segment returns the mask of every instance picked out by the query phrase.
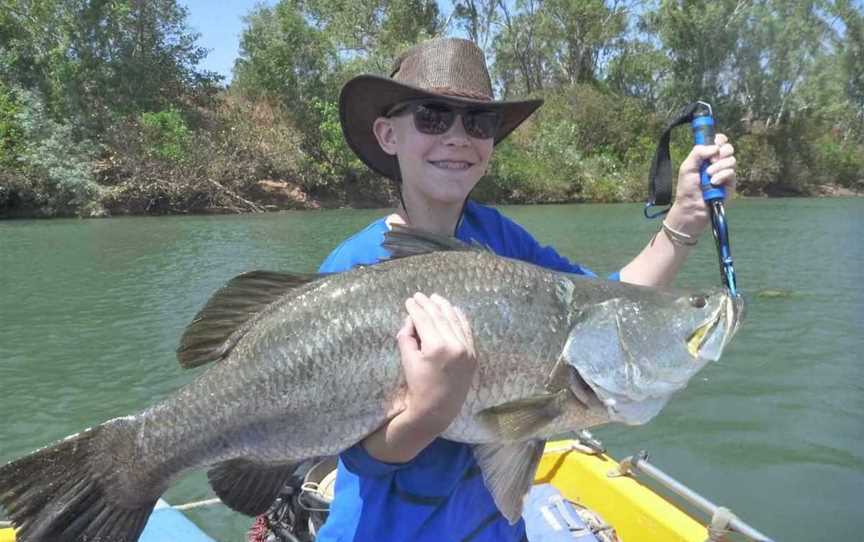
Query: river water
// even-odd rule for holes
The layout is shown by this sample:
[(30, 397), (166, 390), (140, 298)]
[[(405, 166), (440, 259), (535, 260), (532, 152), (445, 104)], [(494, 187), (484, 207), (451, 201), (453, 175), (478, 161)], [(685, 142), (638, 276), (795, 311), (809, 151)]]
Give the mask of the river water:
[[(721, 362), (708, 367), (654, 421), (643, 427), (605, 427), (594, 431), (618, 458), (646, 448), (654, 463), (779, 541), (860, 540), (864, 523), (864, 357), (861, 352), (864, 341), (864, 199), (737, 200), (728, 211), (738, 281), (749, 302), (746, 322)], [(111, 417), (135, 412), (189, 381), (195, 372), (179, 369), (173, 354), (185, 325), (213, 291), (236, 274), (253, 269), (311, 271), (339, 241), (380, 215), (383, 211), (344, 210), (319, 212), (293, 212), (250, 216), (134, 218), (0, 222), (0, 463)], [(506, 206), (503, 211), (564, 254), (604, 275), (617, 269), (638, 252), (658, 225), (642, 218), (639, 205)], [(221, 542), (240, 541), (250, 521), (219, 506), (189, 513), (198, 524)], [(713, 242), (708, 235), (693, 254), (677, 284), (701, 288), (720, 282)], [(195, 474), (171, 489), (166, 497), (175, 504), (211, 497), (203, 475)]]

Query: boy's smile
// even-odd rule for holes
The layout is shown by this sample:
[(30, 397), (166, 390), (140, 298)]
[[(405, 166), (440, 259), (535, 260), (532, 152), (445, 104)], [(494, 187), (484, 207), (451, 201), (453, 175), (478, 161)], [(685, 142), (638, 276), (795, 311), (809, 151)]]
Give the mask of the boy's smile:
[(431, 164), (439, 168), (450, 170), (464, 170), (469, 168), (473, 165), (471, 162), (463, 161), (443, 160), (438, 161), (430, 161)]

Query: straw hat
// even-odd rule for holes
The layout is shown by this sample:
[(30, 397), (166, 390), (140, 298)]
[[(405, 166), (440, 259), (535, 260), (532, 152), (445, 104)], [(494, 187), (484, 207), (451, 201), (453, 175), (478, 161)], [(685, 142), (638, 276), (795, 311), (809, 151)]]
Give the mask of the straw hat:
[(397, 179), (396, 160), (382, 150), (373, 133), (372, 127), (376, 118), (384, 115), (389, 108), (403, 101), (421, 98), (438, 98), (461, 105), (481, 105), (487, 109), (499, 109), (503, 114), (502, 122), (495, 138), (495, 145), (502, 140), (542, 104), (542, 100), (508, 101), (494, 101), (490, 78), (482, 50), (471, 41), (455, 38), (444, 38), (423, 42), (404, 52), (395, 62), (390, 78), (371, 75), (360, 75), (347, 82), (342, 88), (339, 105), (342, 130), (349, 146), (371, 169), (392, 179)]

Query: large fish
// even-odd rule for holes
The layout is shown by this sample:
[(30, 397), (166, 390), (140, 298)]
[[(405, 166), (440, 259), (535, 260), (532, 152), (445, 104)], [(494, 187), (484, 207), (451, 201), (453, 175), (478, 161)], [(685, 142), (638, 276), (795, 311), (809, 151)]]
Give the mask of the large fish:
[(251, 515), (265, 512), (296, 465), (307, 458), (336, 454), (364, 438), (396, 413), (405, 386), (395, 337), (404, 317), (404, 300), (416, 292), (439, 293), (465, 312), (473, 328), (479, 364), (462, 411), (442, 436), (471, 444), (485, 481), (503, 515), (516, 522), (547, 437), (608, 422), (644, 423), (658, 413), (670, 396), (709, 361), (718, 359), (737, 327), (742, 313), (740, 300), (721, 290), (698, 294), (648, 288), (554, 272), (443, 238), (400, 229), (387, 235), (393, 260), (335, 275), (306, 276), (254, 271), (234, 279), (211, 298), (186, 330), (177, 356), (184, 367), (212, 364), (191, 383), (138, 415), (116, 418), (0, 467), (0, 501), (16, 527), (20, 542), (136, 541), (158, 497), (184, 472), (205, 467), (215, 493), (230, 507)]

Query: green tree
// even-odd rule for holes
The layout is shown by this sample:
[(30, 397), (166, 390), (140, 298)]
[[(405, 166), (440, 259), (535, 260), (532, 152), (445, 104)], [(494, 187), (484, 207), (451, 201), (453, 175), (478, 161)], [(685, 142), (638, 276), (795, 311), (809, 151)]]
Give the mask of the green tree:
[(0, 67), (4, 79), (27, 89), (38, 91), (45, 98), (49, 114), (56, 119), (75, 119), (75, 127), (99, 132), (114, 115), (161, 109), (209, 93), (219, 76), (198, 69), (197, 65), (206, 54), (206, 50), (195, 43), (197, 36), (186, 27), (187, 10), (172, 0), (0, 0)]
[(838, 0), (836, 4), (836, 10), (846, 28), (838, 45), (841, 52), (845, 83), (845, 92), (852, 109), (853, 117), (857, 122), (854, 127), (860, 142), (864, 143), (864, 7), (854, 4), (849, 0)]
[(501, 21), (501, 29), (493, 41), (495, 57), (495, 75), (506, 94), (523, 94), (601, 79), (603, 67), (623, 39), (629, 17), (628, 10), (617, 2), (609, 2), (602, 0), (519, 0), (512, 8), (504, 2), (499, 2), (499, 12), (496, 19)]
[(504, 4), (499, 0), (460, 0), (454, 2), (451, 17), (459, 29), (466, 33), (467, 38), (477, 43), (485, 52), (495, 32), (495, 26), (500, 22), (499, 3)]
[(706, 99), (722, 109), (731, 99), (730, 62), (734, 57), (742, 19), (742, 7), (748, 3), (741, 0), (660, 0), (658, 9), (647, 11), (643, 16), (642, 24), (646, 30), (656, 36), (669, 61), (668, 76), (663, 82), (658, 100), (658, 109), (664, 117), (684, 104), (697, 99)]
[(616, 3), (611, 4), (603, 0), (546, 0), (541, 11), (539, 34), (544, 49), (550, 77), (554, 86), (558, 86), (596, 80), (599, 75), (599, 61), (605, 56), (611, 54), (615, 39), (620, 37), (625, 30), (628, 18), (627, 11)]
[(538, 29), (542, 16), (540, 12), (541, 2), (533, 0), (518, 0), (515, 9), (511, 9), (505, 2), (500, 3), (502, 27), (492, 41), (494, 60), (492, 72), (502, 90), (503, 97), (507, 98), (513, 95), (529, 95), (543, 90), (545, 81), (544, 61)]
[(671, 69), (670, 61), (664, 52), (649, 41), (635, 39), (621, 44), (616, 55), (610, 59), (607, 67), (605, 81), (613, 91), (629, 97), (639, 98), (647, 104), (656, 104), (662, 92), (662, 81), (667, 80)]
[(246, 27), (241, 38), (240, 56), (235, 63), (233, 86), (245, 95), (253, 97), (269, 97), (277, 99), (302, 116), (307, 115), (313, 98), (319, 98), (326, 94), (328, 78), (336, 68), (338, 60), (335, 47), (325, 35), (308, 23), (304, 14), (294, 2), (282, 1), (273, 8), (261, 6), (246, 16)]

